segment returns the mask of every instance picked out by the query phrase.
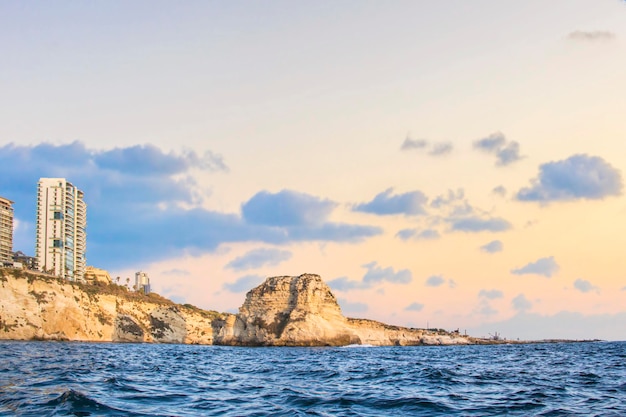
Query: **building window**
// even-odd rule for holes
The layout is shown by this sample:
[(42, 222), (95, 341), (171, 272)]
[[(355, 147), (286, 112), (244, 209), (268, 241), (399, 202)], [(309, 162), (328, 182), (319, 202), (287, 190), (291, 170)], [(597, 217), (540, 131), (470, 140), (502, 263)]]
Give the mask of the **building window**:
[(59, 220), (62, 219), (62, 213), (58, 211), (55, 211), (53, 217), (55, 220)]
[(55, 239), (53, 242), (53, 247), (56, 248), (61, 248), (62, 246), (62, 241), (59, 239)]

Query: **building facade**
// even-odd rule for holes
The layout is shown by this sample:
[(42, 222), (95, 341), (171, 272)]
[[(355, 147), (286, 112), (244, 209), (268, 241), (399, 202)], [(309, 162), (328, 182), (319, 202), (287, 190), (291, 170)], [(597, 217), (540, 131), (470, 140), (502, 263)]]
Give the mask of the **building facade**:
[(86, 206), (83, 192), (63, 178), (41, 178), (38, 184), (35, 256), (40, 270), (73, 281), (83, 281), (86, 264)]
[(108, 271), (92, 266), (86, 266), (84, 276), (84, 278), (87, 283), (98, 284), (111, 284), (112, 280)]
[(25, 254), (21, 251), (13, 252), (13, 261), (18, 264), (22, 265), (23, 268), (33, 270), (39, 269), (37, 267), (37, 262), (35, 257), (29, 256)]
[(150, 281), (147, 273), (140, 271), (135, 273), (135, 283), (134, 287), (135, 291), (140, 292), (142, 292), (146, 294), (149, 294), (151, 290), (150, 289)]
[(0, 196), (0, 266), (5, 263), (13, 263), (13, 219), (14, 217), (13, 202)]

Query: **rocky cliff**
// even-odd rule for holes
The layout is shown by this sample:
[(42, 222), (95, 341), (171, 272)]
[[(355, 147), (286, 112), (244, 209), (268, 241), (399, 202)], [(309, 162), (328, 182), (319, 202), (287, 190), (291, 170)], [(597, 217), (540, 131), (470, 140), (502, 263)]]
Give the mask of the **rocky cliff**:
[(12, 270), (0, 269), (0, 339), (23, 340), (55, 340), (177, 343), (212, 344), (214, 335), (213, 322), (225, 316), (214, 312), (208, 312), (189, 306), (179, 305), (157, 296), (152, 297), (128, 292), (121, 287), (114, 285), (105, 286), (79, 285), (41, 274)]
[(345, 345), (361, 342), (341, 313), (339, 306), (329, 287), (317, 275), (305, 274), (297, 277), (284, 276), (268, 278), (264, 283), (248, 292), (246, 298), (233, 324), (232, 334), (217, 339), (217, 343), (244, 345), (305, 346), (334, 345)]
[(336, 346), (354, 344), (391, 345), (452, 344), (478, 343), (476, 340), (453, 333), (395, 327), (369, 320), (345, 318), (331, 290), (318, 275), (308, 274), (293, 277), (289, 276), (272, 277), (249, 292), (237, 315), (204, 311), (188, 305), (179, 305), (155, 295), (148, 296), (127, 292), (114, 284), (97, 286), (72, 284), (49, 276), (0, 268), (0, 339), (139, 342), (211, 344), (247, 346)]

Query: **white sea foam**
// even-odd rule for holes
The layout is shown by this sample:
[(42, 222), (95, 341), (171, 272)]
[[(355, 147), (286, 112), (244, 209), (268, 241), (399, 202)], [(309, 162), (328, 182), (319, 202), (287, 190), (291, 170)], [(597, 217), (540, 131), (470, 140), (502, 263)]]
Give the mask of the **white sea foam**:
[(376, 347), (376, 346), (369, 344), (351, 344), (349, 345), (341, 346), (341, 348), (367, 348)]

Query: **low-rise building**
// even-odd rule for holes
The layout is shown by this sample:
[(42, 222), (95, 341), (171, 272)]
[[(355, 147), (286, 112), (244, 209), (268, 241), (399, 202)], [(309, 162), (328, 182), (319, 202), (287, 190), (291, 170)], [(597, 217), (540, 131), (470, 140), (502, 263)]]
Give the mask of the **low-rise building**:
[(13, 253), (13, 261), (21, 264), (24, 268), (32, 270), (38, 270), (37, 260), (35, 257), (26, 255), (22, 251), (18, 251)]
[(86, 266), (84, 276), (85, 281), (92, 284), (96, 283), (109, 284), (112, 282), (110, 275), (106, 270), (94, 267), (95, 266)]

